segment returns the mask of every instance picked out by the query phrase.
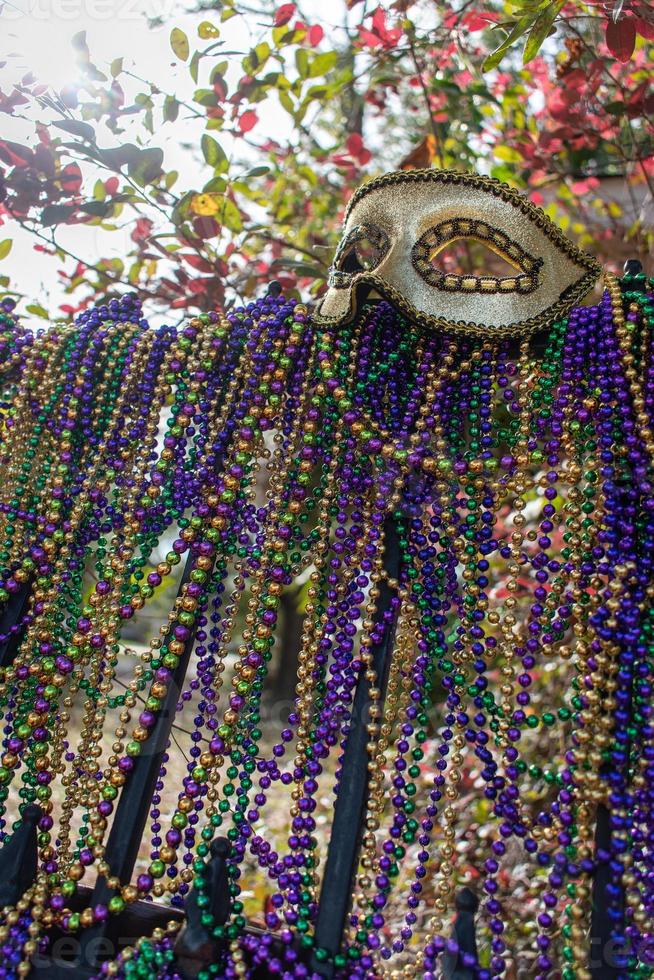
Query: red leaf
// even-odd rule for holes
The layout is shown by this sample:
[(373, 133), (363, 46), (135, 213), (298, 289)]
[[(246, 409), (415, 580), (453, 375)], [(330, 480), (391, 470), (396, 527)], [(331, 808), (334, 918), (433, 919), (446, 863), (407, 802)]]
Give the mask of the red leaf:
[(357, 156), (363, 147), (363, 138), (357, 133), (353, 133), (348, 136), (346, 143), (346, 146), (350, 154)]
[(461, 25), (471, 32), (476, 32), (487, 28), (491, 23), (495, 23), (500, 19), (499, 14), (492, 12), (486, 12), (470, 11), (464, 15)]
[(213, 217), (196, 217), (193, 221), (193, 228), (198, 237), (205, 240), (216, 236), (220, 230), (220, 226)]
[(144, 242), (150, 235), (152, 228), (152, 221), (147, 218), (138, 218), (136, 221), (130, 236), (133, 241), (137, 243)]
[(33, 157), (33, 152), (30, 148), (14, 142), (6, 140), (0, 140), (0, 159), (12, 166), (22, 167), (27, 164), (31, 164)]
[(371, 153), (365, 146), (361, 135), (354, 133), (349, 135), (346, 141), (346, 147), (349, 154), (357, 159), (360, 165), (366, 164), (371, 158)]
[(0, 112), (5, 112), (8, 114), (12, 114), (15, 107), (19, 105), (26, 104), (29, 100), (16, 89), (15, 89), (8, 95), (4, 95), (0, 89)]
[(117, 177), (114, 176), (107, 179), (104, 183), (104, 188), (107, 194), (111, 196), (117, 192), (119, 185), (119, 181)]
[(626, 63), (630, 59), (635, 47), (636, 35), (636, 21), (632, 18), (623, 17), (616, 22), (611, 19), (608, 20), (606, 28), (606, 42), (610, 51), (619, 62)]
[(639, 109), (642, 105), (645, 97), (649, 90), (652, 83), (650, 79), (647, 79), (639, 85), (637, 87), (629, 97), (627, 105), (633, 109)]
[(277, 9), (274, 22), (276, 26), (282, 26), (289, 22), (294, 15), (296, 10), (296, 7), (294, 3), (288, 3), (282, 5)]
[(188, 287), (189, 290), (192, 294), (197, 295), (207, 292), (211, 281), (210, 279), (205, 277), (201, 278), (195, 278), (189, 282)]
[(386, 23), (386, 14), (380, 5), (375, 11), (372, 16), (372, 30), (368, 30), (361, 26), (358, 27), (360, 41), (365, 45), (369, 47), (376, 47), (380, 45), (389, 50), (395, 46), (402, 35), (402, 28), (398, 26), (393, 28), (387, 28)]
[(205, 259), (201, 256), (191, 253), (178, 253), (178, 257), (185, 261), (188, 264), (199, 271), (207, 273), (212, 273), (214, 270), (213, 266)]
[(69, 194), (75, 194), (79, 192), (82, 182), (82, 175), (78, 164), (74, 163), (69, 163), (62, 169), (60, 177), (60, 183), (63, 190)]
[(636, 29), (638, 34), (649, 40), (654, 40), (654, 22), (644, 19), (646, 18), (636, 18)]
[(253, 110), (248, 110), (241, 115), (238, 120), (238, 126), (241, 133), (244, 134), (252, 130), (258, 121), (257, 113)]
[(323, 28), (319, 25), (314, 25), (309, 29), (308, 36), (309, 43), (314, 47), (315, 47), (320, 43), (324, 36), (324, 32)]
[(386, 28), (386, 14), (380, 5), (375, 11), (372, 16), (372, 21), (373, 29), (382, 37)]
[(213, 82), (213, 88), (215, 93), (218, 100), (222, 101), (226, 98), (228, 90), (226, 82), (222, 76), (217, 76)]
[(375, 47), (381, 45), (382, 43), (381, 39), (375, 34), (359, 26), (359, 36), (362, 43), (369, 47)]

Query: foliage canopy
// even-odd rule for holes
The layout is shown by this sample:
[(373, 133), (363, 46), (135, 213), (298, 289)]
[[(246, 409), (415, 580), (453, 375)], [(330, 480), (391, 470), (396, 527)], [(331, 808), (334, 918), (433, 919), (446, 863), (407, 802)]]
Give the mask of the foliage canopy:
[[(28, 123), (29, 136), (22, 141), (0, 140), (0, 260), (9, 257), (16, 222), (35, 237), (35, 248), (52, 254), (70, 298), (60, 311), (70, 314), (115, 289), (136, 291), (152, 309), (204, 310), (254, 294), (271, 277), (287, 288), (317, 293), (322, 287), (343, 208), (353, 188), (368, 176), (386, 169), (431, 165), (467, 170), (477, 168), (523, 188), (584, 244), (619, 258), (618, 241), (637, 257), (651, 250), (646, 209), (654, 196), (654, 12), (646, 0), (599, 2), (398, 0), (376, 4), (361, 0), (337, 0), (323, 18), (302, 13), (302, 4), (223, 0), (190, 15), (194, 33), (173, 24), (159, 34), (163, 59), (171, 56), (185, 68), (190, 86), (188, 98), (143, 79), (118, 50), (110, 65), (96, 64), (83, 32), (73, 36), (78, 82), (55, 92), (30, 74), (0, 89), (0, 112)], [(96, 253), (105, 231), (130, 228), (129, 249), (122, 259)], [(61, 229), (77, 225), (103, 234), (90, 234), (77, 254), (62, 244)], [(256, 43), (247, 51), (231, 47), (235, 26), (244, 20)], [(188, 172), (172, 169), (168, 162), (171, 141), (187, 148)], [(12, 291), (7, 262), (0, 269), (0, 287)], [(45, 317), (54, 313), (33, 302), (29, 311)], [(605, 192), (616, 179), (619, 197)]]

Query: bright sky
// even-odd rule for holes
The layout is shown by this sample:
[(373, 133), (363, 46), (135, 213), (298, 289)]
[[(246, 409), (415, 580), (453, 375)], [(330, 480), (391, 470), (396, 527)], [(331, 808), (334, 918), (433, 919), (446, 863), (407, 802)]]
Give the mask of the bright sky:
[[(113, 59), (123, 57), (123, 67), (183, 98), (189, 98), (195, 88), (185, 64), (178, 64), (170, 48), (169, 37), (173, 25), (187, 31), (192, 43), (201, 17), (184, 14), (178, 0), (0, 0), (0, 87), (6, 94), (29, 70), (43, 83), (58, 91), (76, 81), (76, 70), (70, 40), (77, 32), (85, 30), (93, 64), (106, 71)], [(47, 307), (54, 308), (67, 301), (57, 283), (54, 261), (33, 250), (34, 240), (19, 228), (12, 227), (13, 250), (0, 266), (0, 273), (10, 273), (16, 287)], [(155, 134), (154, 143), (165, 149), (165, 168), (183, 171), (187, 185), (196, 167), (200, 172), (199, 137), (202, 130), (181, 115), (175, 123)], [(60, 243), (78, 253), (124, 257), (129, 230), (112, 233), (75, 227), (58, 230)], [(219, 26), (225, 50), (247, 52), (257, 43), (264, 27), (254, 17), (248, 22), (237, 16), (220, 26), (218, 16), (207, 10), (203, 17)], [(261, 112), (263, 132), (279, 136), (288, 130), (288, 117), (273, 100)], [(7, 139), (21, 141), (31, 136), (32, 126), (21, 120), (4, 114), (0, 118), (0, 134)], [(325, 6), (317, 0), (310, 0), (302, 5), (306, 17), (320, 10), (320, 22), (325, 26)], [(226, 152), (230, 153), (230, 137), (222, 133), (219, 138)], [(116, 138), (109, 133), (103, 145), (114, 145)], [(5, 228), (0, 229), (0, 240), (6, 236)]]

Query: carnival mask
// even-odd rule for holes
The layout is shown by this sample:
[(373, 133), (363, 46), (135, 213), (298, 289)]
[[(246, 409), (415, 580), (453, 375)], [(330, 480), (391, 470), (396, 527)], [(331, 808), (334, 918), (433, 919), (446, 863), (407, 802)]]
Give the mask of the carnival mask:
[[(588, 293), (602, 271), (598, 263), (568, 240), (541, 210), (507, 185), (489, 177), (438, 170), (393, 172), (369, 181), (355, 193), (346, 211), (344, 231), (330, 270), (328, 290), (319, 309), (317, 319), (327, 322), (347, 322), (355, 313), (361, 297), (374, 290), (400, 308), (411, 319), (426, 326), (462, 333), (528, 334), (563, 316)], [(468, 239), (481, 243), (515, 270), (514, 274), (502, 277), (491, 274), (457, 274), (447, 271), (439, 261), (443, 252), (456, 242)]]

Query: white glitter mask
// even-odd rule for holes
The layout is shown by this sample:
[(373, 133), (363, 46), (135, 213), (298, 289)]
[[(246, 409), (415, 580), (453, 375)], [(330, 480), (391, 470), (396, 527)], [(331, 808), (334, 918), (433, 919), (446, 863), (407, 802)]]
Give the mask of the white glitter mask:
[[(330, 270), (329, 286), (317, 313), (318, 321), (346, 322), (354, 316), (360, 301), (373, 290), (397, 306), (407, 317), (426, 326), (462, 333), (526, 335), (562, 317), (588, 293), (602, 272), (598, 263), (568, 240), (542, 211), (505, 183), (478, 175), (435, 170), (388, 173), (358, 188), (346, 211), (344, 231)], [(489, 273), (453, 275), (438, 266), (439, 254), (461, 238), (479, 241), (510, 264), (516, 274), (500, 277)]]

